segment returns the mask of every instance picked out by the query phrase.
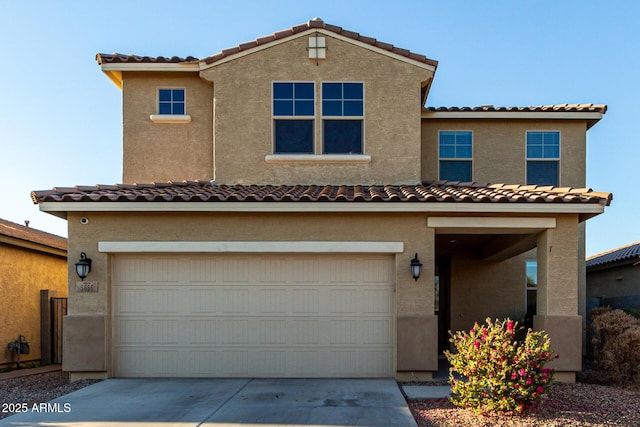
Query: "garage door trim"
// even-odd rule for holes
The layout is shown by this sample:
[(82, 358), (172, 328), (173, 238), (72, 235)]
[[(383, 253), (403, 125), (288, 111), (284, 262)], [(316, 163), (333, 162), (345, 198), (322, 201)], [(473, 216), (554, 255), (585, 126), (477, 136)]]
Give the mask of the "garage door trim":
[(163, 252), (174, 253), (389, 253), (404, 253), (404, 242), (366, 241), (102, 241), (98, 243), (98, 252), (109, 253), (159, 253)]

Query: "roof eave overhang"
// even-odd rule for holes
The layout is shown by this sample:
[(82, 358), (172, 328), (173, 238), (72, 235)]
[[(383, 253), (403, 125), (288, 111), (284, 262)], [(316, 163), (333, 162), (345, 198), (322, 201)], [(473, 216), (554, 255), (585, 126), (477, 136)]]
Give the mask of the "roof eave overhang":
[(39, 210), (64, 218), (68, 212), (216, 212), (308, 213), (315, 212), (340, 213), (386, 213), (406, 213), (489, 214), (502, 215), (515, 214), (519, 215), (534, 214), (578, 214), (581, 222), (604, 212), (605, 206), (599, 203), (494, 203), (440, 202), (421, 203), (417, 202), (387, 202), (383, 203), (371, 202), (181, 202), (40, 202)]
[(311, 28), (296, 34), (269, 42), (247, 49), (242, 49), (236, 53), (230, 54), (218, 60), (208, 63), (206, 58), (199, 61), (200, 65), (200, 71), (204, 71), (208, 69), (231, 61), (280, 44), (285, 43), (293, 39), (307, 36), (313, 34), (322, 34), (364, 48), (382, 55), (408, 63), (435, 73), (437, 65), (433, 65), (404, 56), (342, 35), (322, 28)]
[(63, 258), (67, 258), (67, 250), (62, 249), (44, 244), (4, 235), (0, 235), (0, 244), (4, 244), (29, 250), (39, 252), (56, 256)]
[(422, 111), (422, 119), (493, 119), (550, 120), (586, 120), (588, 130), (590, 128), (603, 118), (603, 114), (599, 112), (578, 112), (530, 111), (434, 111)]
[(101, 65), (102, 70), (113, 83), (120, 88), (122, 88), (122, 73), (127, 72), (198, 72), (200, 68), (198, 62), (168, 63), (149, 63), (142, 62), (138, 63), (106, 63)]

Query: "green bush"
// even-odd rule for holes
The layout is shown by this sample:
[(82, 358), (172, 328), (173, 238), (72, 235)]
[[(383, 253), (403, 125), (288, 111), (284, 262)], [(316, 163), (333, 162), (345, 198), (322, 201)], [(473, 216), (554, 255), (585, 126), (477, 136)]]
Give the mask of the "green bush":
[(485, 324), (480, 325), (476, 322), (469, 332), (459, 331), (451, 335), (450, 342), (455, 346), (456, 352), (444, 351), (450, 365), (449, 380), (452, 387), (450, 400), (455, 406), (468, 408), (477, 413), (506, 412), (520, 412), (545, 395), (553, 378), (554, 370), (544, 367), (547, 362), (555, 357), (550, 349), (550, 340), (544, 332), (535, 332), (529, 329), (523, 341), (516, 340), (516, 332), (520, 329), (517, 323), (509, 319), (492, 321), (488, 317)]

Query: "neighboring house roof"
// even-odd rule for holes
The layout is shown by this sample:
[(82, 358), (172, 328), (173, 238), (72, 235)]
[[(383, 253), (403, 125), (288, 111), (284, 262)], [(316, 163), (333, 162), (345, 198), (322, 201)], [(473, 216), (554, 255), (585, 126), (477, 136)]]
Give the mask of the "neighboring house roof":
[(187, 181), (163, 183), (80, 186), (32, 192), (31, 196), (35, 204), (49, 202), (391, 202), (511, 203), (591, 203), (608, 205), (612, 198), (610, 193), (595, 192), (587, 188), (558, 188), (547, 186), (463, 183), (452, 181), (434, 181), (413, 185), (219, 185), (206, 181)]
[(587, 268), (602, 266), (609, 264), (624, 262), (625, 264), (631, 262), (640, 261), (640, 242), (638, 242), (627, 245), (605, 252), (591, 256), (592, 257), (587, 258), (586, 263)]
[(67, 246), (67, 240), (66, 238), (28, 227), (23, 225), (0, 219), (0, 243), (51, 253), (58, 255), (66, 256)]
[[(290, 37), (308, 30), (321, 29), (398, 55), (436, 67), (438, 62), (428, 58), (424, 55), (415, 53), (405, 49), (399, 48), (391, 44), (379, 41), (371, 37), (364, 36), (356, 32), (346, 30), (339, 26), (328, 24), (318, 17), (307, 22), (257, 39), (224, 50), (201, 60), (204, 64), (208, 65), (232, 55)], [(198, 58), (191, 56), (184, 58), (174, 56), (170, 58), (132, 55), (97, 53), (96, 58), (98, 65), (118, 63), (168, 63), (199, 62)]]

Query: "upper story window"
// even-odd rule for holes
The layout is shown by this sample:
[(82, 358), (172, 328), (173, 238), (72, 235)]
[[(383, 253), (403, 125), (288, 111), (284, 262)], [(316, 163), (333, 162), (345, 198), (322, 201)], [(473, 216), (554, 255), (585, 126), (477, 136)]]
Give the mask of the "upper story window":
[(468, 182), (472, 181), (472, 131), (439, 131), (439, 179), (457, 181)]
[(527, 184), (534, 185), (544, 185), (559, 186), (559, 180), (560, 142), (560, 132), (556, 131), (528, 131), (526, 134), (526, 155), (527, 159), (526, 166), (526, 178)]
[(315, 105), (315, 85), (311, 82), (278, 82), (273, 84), (273, 105), (275, 154), (309, 154), (314, 152), (314, 127)]
[(158, 89), (158, 96), (159, 103), (158, 108), (158, 114), (163, 115), (185, 115), (185, 89)]
[(341, 82), (323, 82), (322, 87), (323, 154), (363, 154), (363, 130), (364, 108), (364, 90), (363, 83)]

